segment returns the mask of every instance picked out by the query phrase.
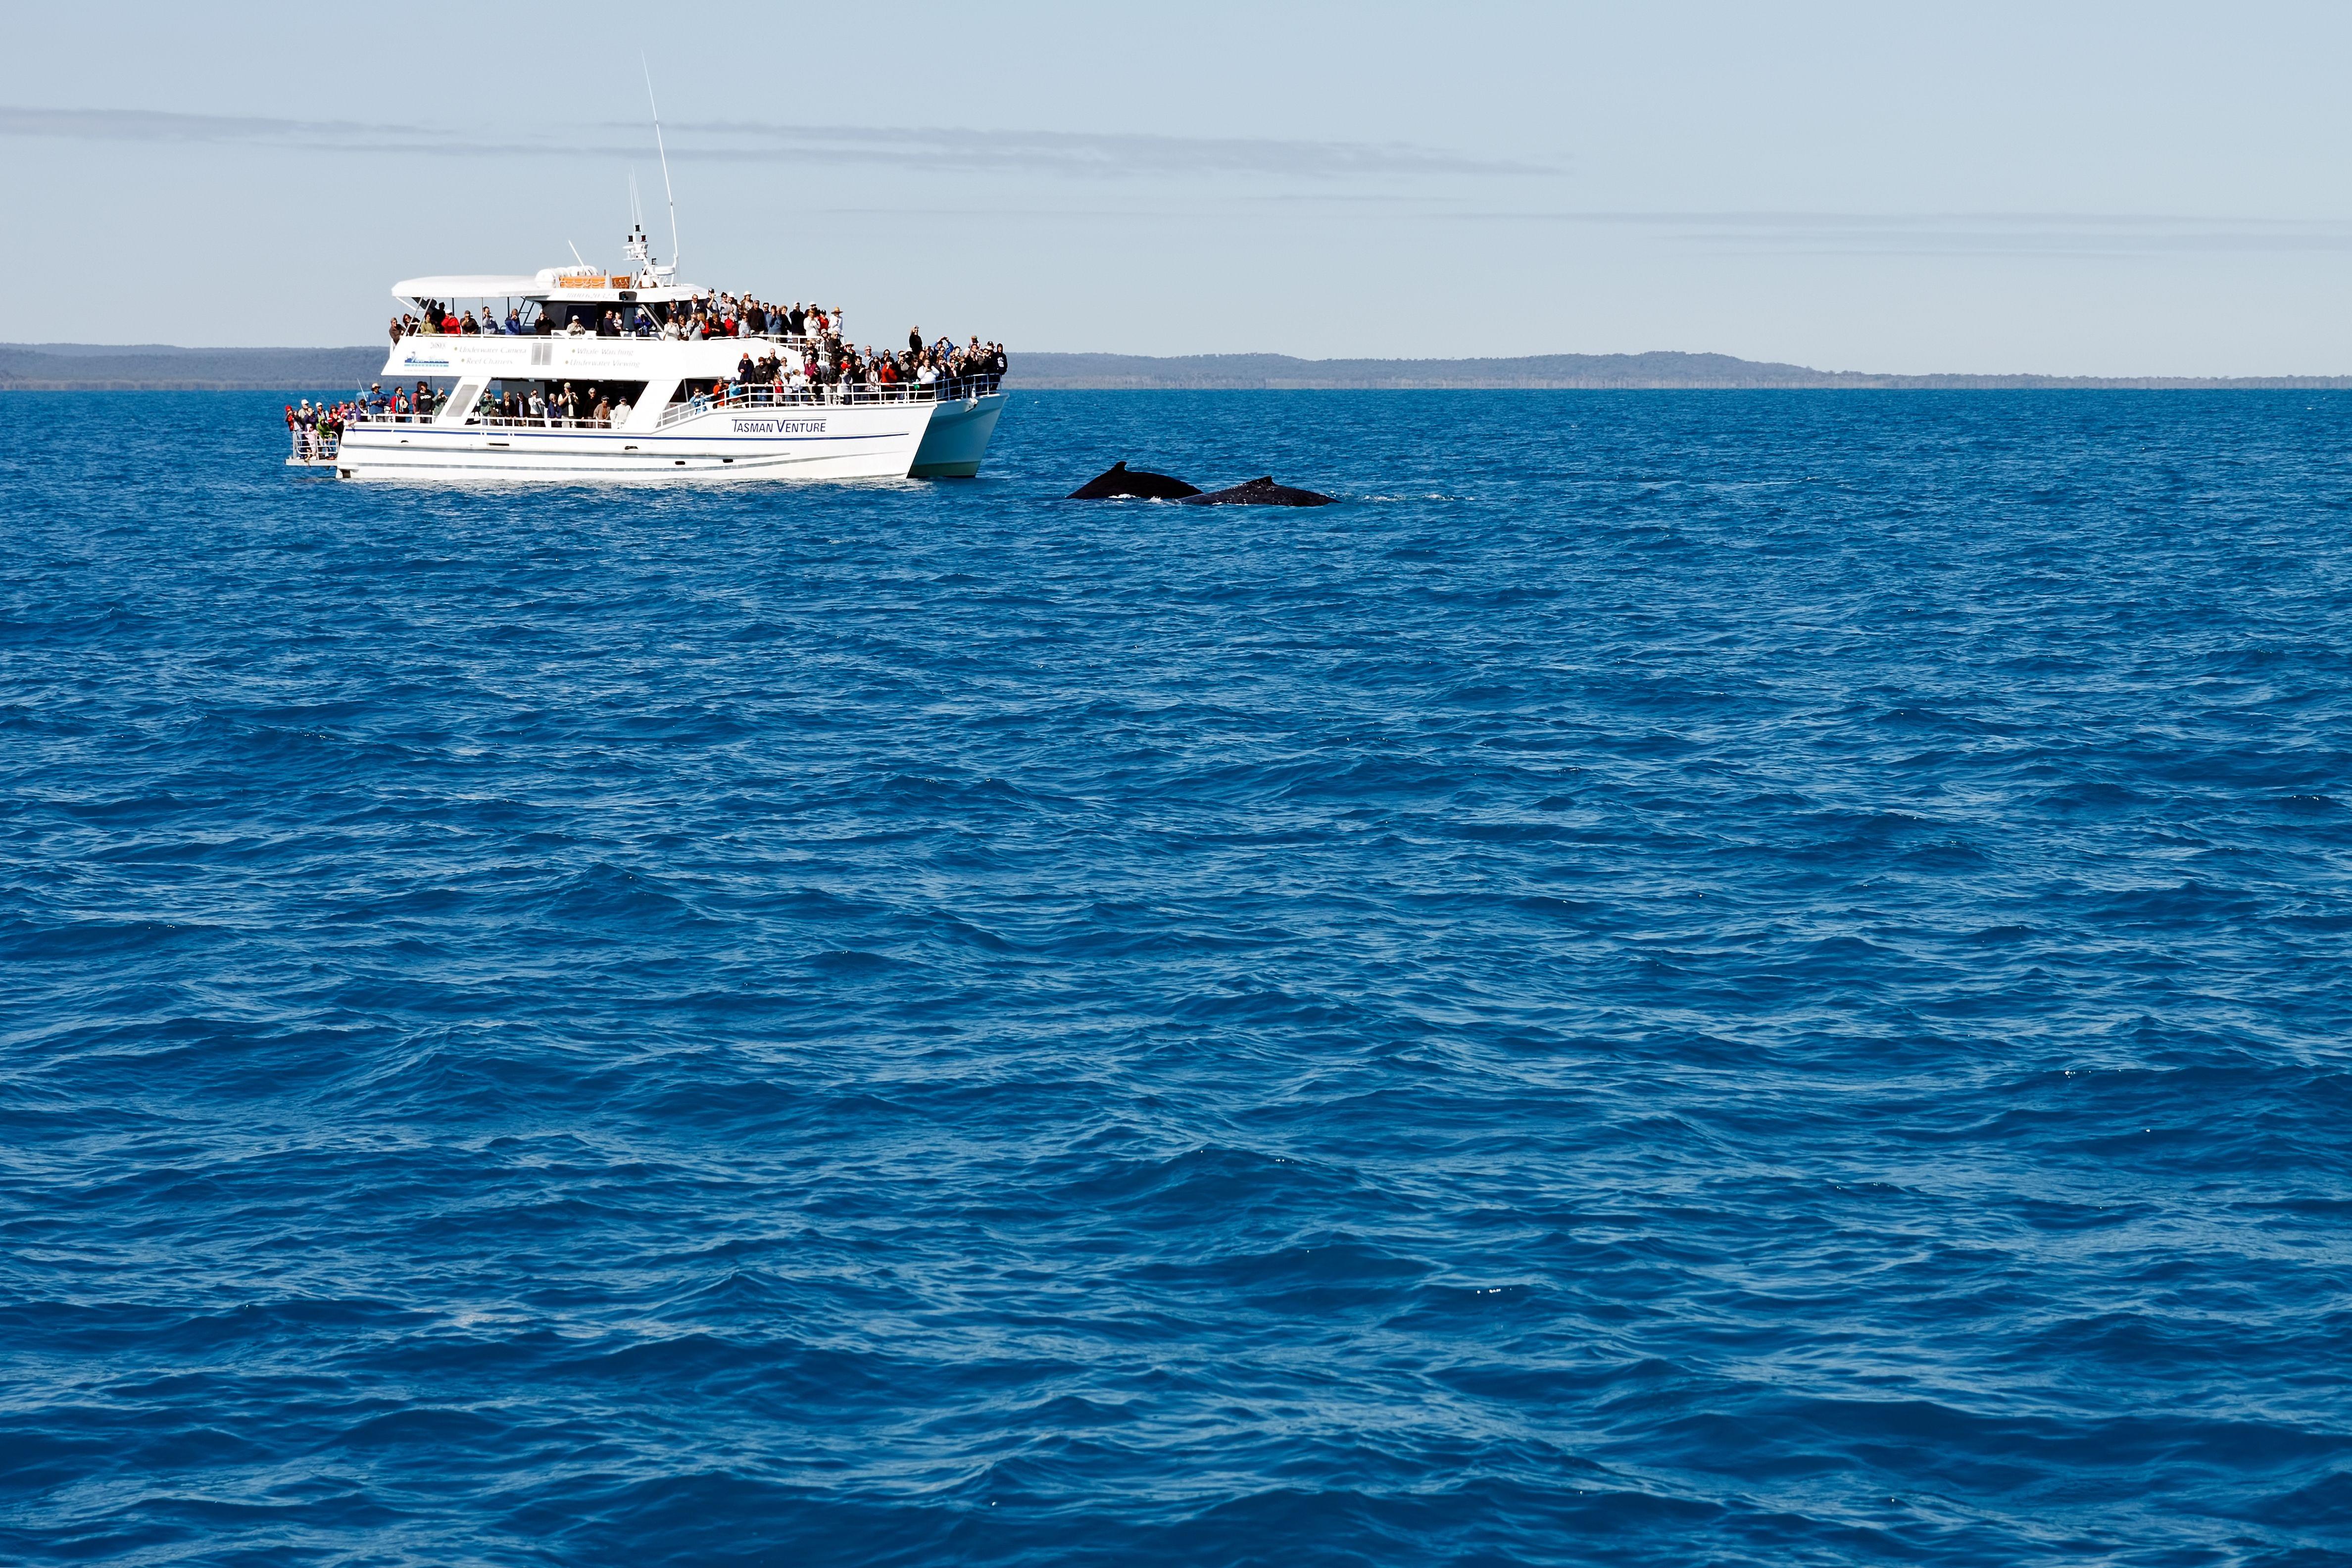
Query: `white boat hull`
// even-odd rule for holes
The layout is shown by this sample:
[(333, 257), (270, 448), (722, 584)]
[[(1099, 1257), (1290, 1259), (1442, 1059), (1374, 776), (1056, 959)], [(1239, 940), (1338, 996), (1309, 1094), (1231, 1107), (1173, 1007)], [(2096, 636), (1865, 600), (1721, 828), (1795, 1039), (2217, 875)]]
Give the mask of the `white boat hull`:
[(698, 483), (770, 479), (838, 479), (969, 477), (976, 473), (1003, 402), (1002, 393), (942, 403), (826, 404), (718, 408), (648, 431), (489, 424), (356, 423), (345, 430), (334, 466), (339, 477), (357, 480)]
[(915, 479), (976, 477), (1005, 399), (1000, 393), (936, 405), (908, 475)]

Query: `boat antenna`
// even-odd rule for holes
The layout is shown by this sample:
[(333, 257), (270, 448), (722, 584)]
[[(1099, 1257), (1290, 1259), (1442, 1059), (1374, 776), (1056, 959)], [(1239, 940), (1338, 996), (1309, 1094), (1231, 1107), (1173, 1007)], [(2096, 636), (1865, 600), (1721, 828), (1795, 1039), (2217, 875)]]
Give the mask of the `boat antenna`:
[(576, 243), (567, 240), (567, 246), (572, 249), (577, 262), (583, 267), (587, 266), (577, 249)]
[(649, 64), (641, 54), (641, 67), (644, 70), (665, 184), (665, 190), (673, 232), (672, 274), (674, 279), (680, 260), (680, 250), (675, 202), (659, 122), (657, 104), (650, 77)]
[(633, 168), (627, 176), (632, 223), (625, 246), (625, 253), (635, 265), (632, 275), (638, 287), (658, 287), (658, 279), (652, 272), (652, 259), (648, 241), (642, 226), (642, 213), (637, 184)]

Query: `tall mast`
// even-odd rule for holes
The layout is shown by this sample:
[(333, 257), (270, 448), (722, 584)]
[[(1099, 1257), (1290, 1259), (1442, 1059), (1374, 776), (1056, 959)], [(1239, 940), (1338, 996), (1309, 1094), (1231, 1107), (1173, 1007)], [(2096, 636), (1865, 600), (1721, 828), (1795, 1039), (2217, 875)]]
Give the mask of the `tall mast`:
[(680, 258), (680, 250), (675, 202), (659, 122), (657, 107), (650, 77), (649, 65), (641, 55), (641, 67), (645, 72), (649, 101), (665, 183), (665, 193), (673, 230), (672, 277), (676, 278)]

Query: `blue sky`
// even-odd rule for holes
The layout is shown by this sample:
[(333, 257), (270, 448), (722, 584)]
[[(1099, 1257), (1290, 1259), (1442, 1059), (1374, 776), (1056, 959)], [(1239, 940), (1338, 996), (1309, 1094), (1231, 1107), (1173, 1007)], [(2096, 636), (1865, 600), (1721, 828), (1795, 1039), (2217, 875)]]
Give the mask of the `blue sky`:
[(2309, 5), (1197, 5), (1153, 9), (1023, 4), (687, 8), (415, 4), (232, 13), (135, 3), (17, 10), (0, 94), (0, 208), (37, 284), (0, 296), (0, 340), (296, 344), (378, 342), (394, 279), (423, 272), (530, 269), (571, 257), (617, 264), (633, 171), (667, 251), (639, 54), (661, 94), (691, 279), (846, 306), (857, 336), (900, 337), (909, 323), (1038, 349), (1422, 356), (1686, 349), (1866, 370), (2224, 374), (2352, 372), (2347, 191), (2352, 8)]

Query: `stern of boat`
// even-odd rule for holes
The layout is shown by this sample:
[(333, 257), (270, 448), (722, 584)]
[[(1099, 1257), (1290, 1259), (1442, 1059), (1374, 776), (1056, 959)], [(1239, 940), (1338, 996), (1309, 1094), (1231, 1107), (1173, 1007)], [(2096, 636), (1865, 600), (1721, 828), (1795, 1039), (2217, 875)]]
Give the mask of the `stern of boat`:
[(1000, 392), (970, 398), (942, 402), (935, 405), (908, 474), (916, 479), (975, 478), (1004, 403), (1005, 395)]

